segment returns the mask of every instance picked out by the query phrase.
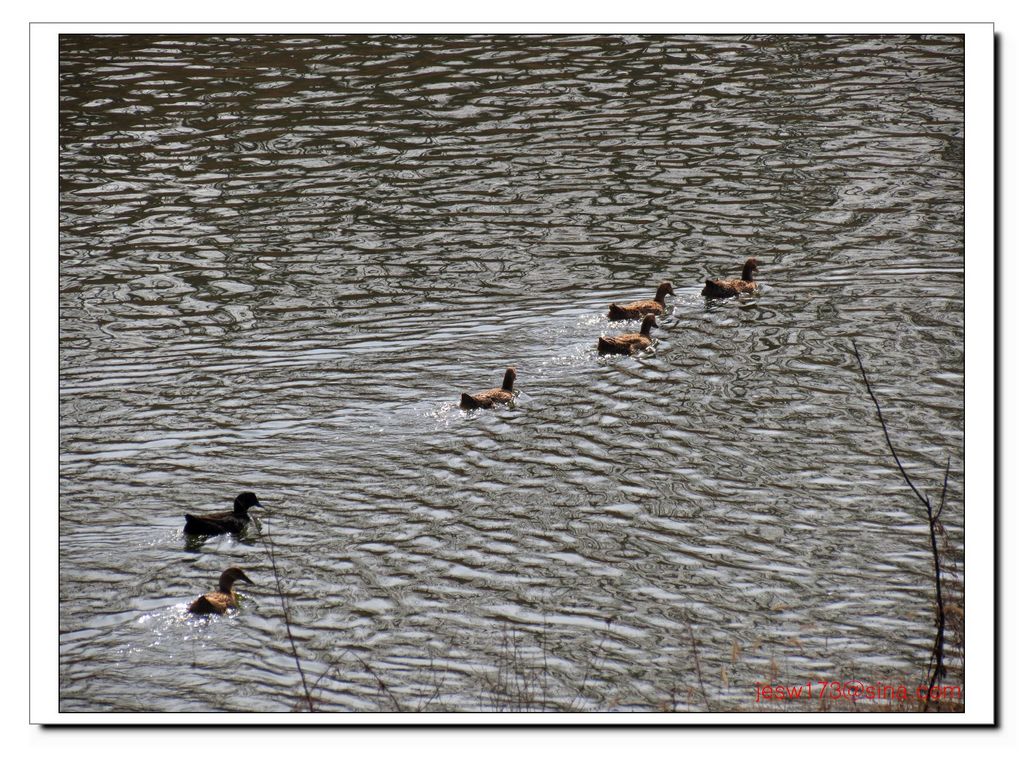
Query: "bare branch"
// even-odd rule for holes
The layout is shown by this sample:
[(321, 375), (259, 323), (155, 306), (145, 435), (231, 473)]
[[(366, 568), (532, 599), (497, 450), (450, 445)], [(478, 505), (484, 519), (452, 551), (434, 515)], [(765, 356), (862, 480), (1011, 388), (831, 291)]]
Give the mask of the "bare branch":
[(270, 534), (269, 522), (265, 522), (266, 530), (262, 539), (265, 551), (270, 561), (275, 580), (276, 587), (284, 617), (286, 632), (292, 651), (292, 655), (300, 677), (308, 710), (311, 714), (315, 710), (312, 697), (301, 662), (291, 628), (289, 611), (276, 562), (273, 543)]
[(945, 675), (944, 652), (946, 617), (942, 593), (940, 553), (937, 538), (937, 532), (940, 526), (938, 521), (943, 509), (947, 493), (950, 461), (948, 456), (943, 483), (943, 488), (938, 510), (934, 515), (929, 496), (922, 495), (909, 477), (898, 456), (890, 438), (878, 401), (873, 392), (855, 341), (853, 341), (853, 349), (866, 387), (875, 407), (890, 452), (905, 481), (917, 498), (925, 506), (929, 527), (930, 542), (933, 558), (936, 611), (936, 634), (926, 675), (929, 680), (928, 694), (921, 710), (927, 711), (932, 702), (931, 693), (938, 680)]
[(353, 652), (352, 654), (363, 667), (375, 680), (379, 689), (390, 699), (396, 712), (403, 712), (404, 710), (388, 686), (374, 670), (357, 654)]
[(688, 620), (687, 623), (691, 641), (691, 645), (699, 683), (703, 699), (706, 707), (709, 712), (711, 709), (709, 701), (703, 681), (698, 652), (693, 631), (692, 625)]
[(854, 353), (860, 369), (864, 383), (873, 402), (882, 428), (887, 445), (906, 483), (923, 505), (930, 508), (928, 501), (918, 490), (909, 477), (902, 464), (891, 441), (878, 401), (874, 394), (869, 381), (855, 340), (853, 344)]

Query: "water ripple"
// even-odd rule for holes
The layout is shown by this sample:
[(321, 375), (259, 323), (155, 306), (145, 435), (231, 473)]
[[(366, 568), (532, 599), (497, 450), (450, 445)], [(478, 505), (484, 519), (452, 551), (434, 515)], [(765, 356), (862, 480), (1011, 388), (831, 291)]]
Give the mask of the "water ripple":
[[(258, 491), (288, 592), (293, 630), (326, 710), (391, 710), (380, 684), (407, 706), (451, 710), (704, 708), (679, 696), (696, 690), (695, 647), (716, 709), (750, 708), (750, 683), (851, 672), (862, 678), (914, 678), (928, 653), (932, 622), (924, 525), (888, 459), (849, 347), (859, 341), (910, 473), (935, 483), (945, 454), (952, 456), (947, 525), (955, 560), (962, 557), (964, 384), (962, 41), (946, 36), (114, 36), (61, 38), (60, 490), (61, 700), (64, 710), (285, 711), (302, 704), (270, 565), (257, 537), (187, 546), (180, 533), (183, 513), (224, 511), (241, 489)], [(634, 357), (598, 357), (596, 338), (636, 327), (606, 319), (608, 303), (649, 296), (664, 278), (677, 286), (652, 349)], [(239, 614), (197, 622), (184, 608), (232, 562), (253, 576)], [(747, 256), (760, 259), (759, 296), (706, 303), (699, 293), (705, 278), (736, 275)], [(518, 367), (514, 407), (465, 414), (458, 394), (496, 386), (506, 366)]]

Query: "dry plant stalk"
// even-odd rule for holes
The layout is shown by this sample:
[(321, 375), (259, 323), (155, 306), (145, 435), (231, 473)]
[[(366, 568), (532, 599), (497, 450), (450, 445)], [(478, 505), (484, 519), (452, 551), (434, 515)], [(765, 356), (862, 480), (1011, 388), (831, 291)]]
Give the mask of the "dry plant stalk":
[(283, 612), (287, 636), (290, 644), (294, 661), (300, 677), (308, 710), (312, 713), (315, 709), (312, 696), (303, 670), (295, 641), (292, 632), (289, 612), (274, 554), (274, 548), (270, 533), (269, 523), (266, 523), (266, 530), (262, 539), (265, 551), (270, 561), (275, 580), (276, 588)]
[(940, 556), (937, 538), (937, 533), (940, 527), (939, 520), (943, 510), (947, 492), (950, 462), (948, 455), (943, 482), (942, 491), (938, 509), (933, 511), (930, 498), (919, 491), (907, 473), (893, 445), (877, 399), (873, 392), (861, 357), (855, 341), (853, 341), (853, 349), (865, 385), (874, 405), (889, 450), (908, 487), (925, 508), (929, 525), (930, 541), (933, 558), (936, 605), (936, 635), (932, 650), (927, 674), (929, 681), (927, 697), (921, 710), (927, 711), (931, 703), (931, 693), (939, 679), (945, 675), (944, 655), (946, 616), (942, 592)]

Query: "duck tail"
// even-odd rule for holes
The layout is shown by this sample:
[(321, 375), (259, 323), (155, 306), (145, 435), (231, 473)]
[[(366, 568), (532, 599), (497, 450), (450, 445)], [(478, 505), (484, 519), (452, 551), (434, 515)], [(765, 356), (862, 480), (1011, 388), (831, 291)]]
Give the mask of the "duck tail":
[(705, 286), (701, 292), (702, 296), (709, 297), (715, 297), (720, 295), (720, 290), (716, 283), (711, 279), (706, 279)]
[(628, 318), (628, 313), (619, 305), (613, 303), (609, 305), (608, 319), (613, 320), (623, 320)]
[(461, 394), (460, 407), (464, 409), (475, 409), (479, 408), (479, 403), (470, 395), (466, 393)]
[(607, 338), (602, 336), (598, 339), (597, 348), (599, 354), (607, 354), (615, 352), (615, 348)]
[(189, 611), (195, 614), (219, 614), (220, 610), (204, 595), (195, 600), (189, 607)]
[(184, 516), (186, 521), (183, 532), (187, 535), (214, 535), (229, 532), (230, 530), (221, 524), (212, 522), (186, 513)]

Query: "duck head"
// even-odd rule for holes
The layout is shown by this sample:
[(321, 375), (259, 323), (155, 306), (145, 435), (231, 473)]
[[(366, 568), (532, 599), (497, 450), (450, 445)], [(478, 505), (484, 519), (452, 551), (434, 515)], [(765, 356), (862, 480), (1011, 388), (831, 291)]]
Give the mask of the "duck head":
[(507, 367), (502, 384), (502, 389), (509, 391), (513, 390), (513, 386), (516, 376), (516, 369), (513, 367)]
[(654, 314), (647, 314), (642, 323), (641, 330), (641, 334), (648, 337), (652, 328), (659, 328)]
[(237, 581), (242, 581), (250, 584), (254, 584), (243, 571), (243, 570), (237, 567), (230, 567), (221, 574), (219, 582), (219, 590), (223, 593), (231, 593), (233, 584)]
[(658, 287), (656, 295), (656, 301), (663, 302), (666, 295), (671, 294), (675, 297), (673, 287), (670, 281), (663, 281)]
[(753, 273), (758, 270), (758, 262), (756, 258), (750, 258), (743, 264), (742, 280), (749, 281), (753, 280)]
[(247, 512), (250, 507), (263, 507), (253, 492), (244, 492), (236, 497), (234, 503), (234, 516), (248, 519), (250, 518)]

